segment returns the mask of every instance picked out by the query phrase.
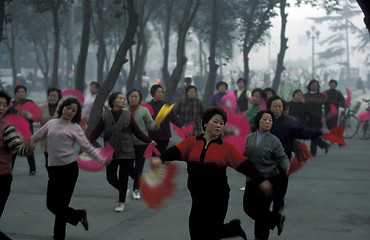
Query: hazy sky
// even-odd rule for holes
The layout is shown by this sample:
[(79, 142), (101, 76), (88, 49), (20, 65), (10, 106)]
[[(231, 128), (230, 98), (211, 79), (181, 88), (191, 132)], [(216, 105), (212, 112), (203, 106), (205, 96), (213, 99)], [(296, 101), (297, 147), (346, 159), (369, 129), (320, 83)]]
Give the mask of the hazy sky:
[[(286, 31), (286, 35), (288, 39), (288, 47), (285, 58), (291, 60), (296, 61), (300, 59), (307, 59), (311, 64), (312, 49), (311, 40), (307, 41), (306, 31), (311, 29), (311, 26), (314, 25), (313, 21), (308, 18), (313, 17), (318, 17), (326, 15), (325, 11), (315, 8), (309, 6), (305, 6), (298, 8), (291, 5), (286, 11), (288, 14), (288, 18)], [(267, 67), (268, 57), (268, 46), (263, 46), (255, 49), (251, 55), (250, 59), (251, 67), (255, 69), (262, 69)], [(271, 34), (272, 38), (271, 43), (271, 58), (276, 59), (280, 46), (280, 17), (275, 17), (273, 20), (273, 26), (271, 30)], [(364, 80), (367, 73), (366, 66), (363, 64), (364, 60), (364, 56), (354, 51), (351, 56), (351, 67), (356, 67), (360, 68), (360, 75)], [(324, 24), (316, 25), (316, 29), (320, 31), (320, 39), (324, 39), (330, 32)], [(362, 28), (366, 28), (363, 22), (363, 13), (361, 15), (352, 19), (356, 25)], [(325, 47), (315, 43), (315, 52), (319, 52), (323, 51)], [(351, 39), (350, 44), (354, 42), (356, 39)]]

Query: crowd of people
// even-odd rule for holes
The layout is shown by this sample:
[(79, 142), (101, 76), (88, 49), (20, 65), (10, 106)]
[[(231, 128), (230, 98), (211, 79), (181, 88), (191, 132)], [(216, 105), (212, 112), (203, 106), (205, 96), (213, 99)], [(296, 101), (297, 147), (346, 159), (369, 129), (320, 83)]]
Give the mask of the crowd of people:
[[(224, 109), (230, 107), (223, 100), (228, 91), (228, 83), (221, 81), (216, 84), (217, 93), (210, 99), (210, 105), (205, 107), (197, 94), (197, 88), (187, 78), (183, 96), (160, 124), (154, 121), (164, 104), (170, 104), (163, 100), (164, 88), (159, 84), (152, 85), (149, 92), (153, 99), (146, 103), (152, 111), (142, 105), (143, 97), (141, 90), (131, 89), (125, 94), (113, 91), (108, 98), (108, 104), (90, 135), (86, 137), (80, 123), (82, 115), (89, 116), (101, 84), (94, 82), (90, 83), (90, 93), (82, 104), (73, 98), (62, 99), (61, 89), (49, 88), (47, 92), (47, 103), (40, 105), (41, 115), (40, 128), (33, 134), (33, 122), (27, 114), (16, 109), (30, 100), (26, 98), (27, 88), (19, 84), (14, 91), (15, 100), (11, 102), (9, 95), (5, 91), (0, 91), (0, 194), (0, 218), (11, 190), (12, 172), (17, 155), (27, 156), (30, 176), (36, 175), (36, 166), (33, 151), (39, 141), (45, 157), (45, 166), (49, 177), (47, 189), (47, 207), (55, 216), (53, 239), (66, 239), (66, 223), (76, 226), (79, 222), (88, 231), (87, 211), (83, 209), (74, 209), (69, 206), (77, 180), (79, 170), (74, 151), (75, 143), (96, 160), (106, 165), (106, 176), (108, 183), (118, 190), (118, 200), (114, 211), (121, 212), (125, 211), (129, 177), (133, 180), (132, 199), (141, 199), (139, 179), (143, 171), (145, 161), (144, 152), (149, 144), (154, 144), (161, 154), (153, 154), (150, 167), (155, 169), (168, 161), (179, 160), (187, 163), (188, 179), (188, 187), (192, 200), (189, 218), (190, 239), (217, 239), (239, 236), (247, 240), (239, 219), (224, 223), (228, 205), (230, 188), (227, 181), (226, 168), (230, 167), (248, 177), (245, 183), (243, 205), (244, 212), (255, 221), (254, 235), (257, 240), (268, 240), (270, 231), (277, 227), (278, 235), (282, 234), (285, 217), (283, 212), (288, 184), (287, 170), (295, 150), (295, 141), (303, 139), (311, 139), (311, 155), (316, 156), (318, 146), (328, 153), (330, 145), (322, 139), (323, 133), (337, 125), (338, 115), (332, 113), (332, 104), (337, 108), (344, 106), (344, 96), (336, 89), (338, 82), (331, 79), (328, 91), (320, 92), (319, 82), (314, 79), (309, 82), (306, 93), (299, 89), (294, 90), (290, 103), (286, 101), (271, 88), (246, 90), (246, 81), (241, 78), (237, 81), (235, 114), (240, 112), (248, 121), (251, 133), (245, 137), (246, 141), (244, 152), (239, 152), (234, 145), (222, 140), (225, 134), (232, 135), (234, 131), (227, 131), (228, 115)], [(21, 114), (28, 119), (32, 135), (30, 139), (22, 140), (13, 126), (2, 118), (11, 113)], [(181, 142), (169, 147), (171, 132), (170, 123), (182, 128), (193, 123), (193, 131)], [(95, 142), (100, 136), (114, 148), (113, 158), (103, 158), (95, 147)]]

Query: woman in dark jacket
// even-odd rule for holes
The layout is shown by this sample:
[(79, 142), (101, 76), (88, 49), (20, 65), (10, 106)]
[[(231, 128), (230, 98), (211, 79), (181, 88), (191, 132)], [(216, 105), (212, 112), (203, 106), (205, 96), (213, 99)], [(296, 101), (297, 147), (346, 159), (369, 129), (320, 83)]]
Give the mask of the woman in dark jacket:
[(162, 162), (179, 160), (187, 162), (188, 180), (188, 186), (192, 199), (192, 205), (189, 220), (189, 224), (190, 236), (192, 240), (215, 240), (235, 236), (241, 236), (245, 239), (247, 239), (243, 230), (241, 229), (239, 220), (234, 220), (227, 224), (223, 224), (227, 212), (230, 188), (228, 184), (226, 172), (227, 167), (231, 167), (253, 179), (258, 183), (258, 187), (264, 192), (269, 192), (271, 185), (263, 179), (261, 175), (250, 161), (244, 156), (232, 145), (223, 141), (221, 137), (227, 120), (226, 112), (221, 107), (210, 107), (202, 114), (202, 127), (205, 133), (197, 136), (188, 137), (178, 144), (173, 146), (166, 151), (160, 157), (153, 157), (152, 162), (152, 168), (159, 166)]
[[(323, 116), (322, 109), (327, 100), (326, 96), (320, 92), (320, 86), (318, 80), (313, 79), (309, 83), (307, 87), (308, 92), (304, 95), (305, 99), (305, 103), (308, 109), (308, 116), (307, 127), (312, 128), (321, 129), (325, 121), (325, 117)], [(320, 137), (311, 140), (311, 145), (310, 150), (313, 156), (316, 156), (317, 152), (317, 146), (325, 150), (325, 154), (329, 151), (330, 144), (327, 143)]]
[[(89, 137), (89, 142), (95, 142), (98, 137), (102, 134), (105, 141), (106, 141), (115, 149), (111, 163), (106, 168), (107, 179), (110, 184), (119, 191), (119, 201), (115, 210), (116, 212), (120, 212), (124, 211), (125, 207), (127, 188), (130, 168), (131, 170), (135, 157), (135, 150), (134, 152), (132, 133), (140, 140), (146, 143), (150, 143), (153, 141), (142, 132), (130, 112), (123, 110), (125, 103), (125, 98), (122, 93), (118, 92), (110, 94), (108, 101), (109, 105), (112, 109), (103, 113), (93, 131)], [(119, 167), (119, 171), (118, 176), (116, 175)]]

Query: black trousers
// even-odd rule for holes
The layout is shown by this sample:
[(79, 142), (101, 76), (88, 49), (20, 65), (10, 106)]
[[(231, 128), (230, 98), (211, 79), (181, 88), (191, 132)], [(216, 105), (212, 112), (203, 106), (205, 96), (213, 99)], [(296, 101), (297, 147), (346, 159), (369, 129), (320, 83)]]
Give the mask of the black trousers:
[[(244, 195), (243, 200), (243, 204), (244, 212), (255, 221), (254, 231), (255, 237), (261, 240), (267, 240), (269, 236), (269, 231), (273, 229), (277, 224), (280, 219), (281, 215), (277, 209), (270, 210), (271, 203), (274, 201), (281, 201), (286, 191), (286, 185), (281, 175), (276, 175), (268, 180), (273, 184), (273, 194), (269, 196), (265, 196), (265, 194), (259, 190), (258, 184), (254, 181), (249, 181), (246, 183)], [(277, 207), (281, 204), (276, 204)]]
[[(317, 151), (317, 146), (318, 146), (322, 149), (328, 146), (328, 145), (321, 137), (317, 137), (319, 138), (311, 139), (311, 143), (310, 150), (312, 154), (312, 155), (316, 155)], [(321, 119), (310, 119), (307, 123), (307, 127), (312, 128), (321, 129), (322, 127)]]
[(130, 171), (130, 176), (133, 180), (134, 181), (133, 186), (133, 190), (139, 189), (139, 178), (143, 171), (143, 169), (145, 162), (144, 153), (147, 147), (147, 145), (134, 145), (135, 155), (136, 156), (134, 162)]
[[(36, 171), (36, 167), (35, 162), (34, 153), (30, 154), (32, 155), (27, 156), (27, 160), (29, 165), (29, 169), (30, 173), (32, 171)], [(17, 156), (18, 155), (14, 154), (12, 156), (12, 168), (14, 168), (15, 162)]]
[[(115, 188), (119, 191), (119, 202), (125, 202), (129, 175), (131, 169), (134, 161), (133, 159), (113, 159), (110, 164), (106, 167), (106, 173), (107, 181)], [(118, 170), (118, 174), (117, 176), (117, 172)]]
[(224, 218), (225, 220), (228, 206), (229, 194), (221, 196), (213, 197), (214, 198), (203, 196), (192, 196), (192, 204), (189, 219), (189, 226), (190, 236), (192, 240), (216, 240), (220, 239), (223, 234)]
[(5, 175), (0, 175), (0, 219), (1, 217), (3, 212), (8, 198), (10, 193), (11, 189), (12, 176), (9, 174)]
[(78, 165), (76, 161), (67, 165), (59, 166), (49, 166), (48, 169), (49, 179), (47, 189), (47, 208), (55, 215), (54, 230), (54, 236), (53, 236), (55, 240), (65, 239), (66, 231), (66, 223), (76, 226), (82, 218), (83, 214), (82, 210), (76, 210), (70, 207), (69, 206), (70, 201), (73, 194), (76, 182), (78, 177), (79, 171)]

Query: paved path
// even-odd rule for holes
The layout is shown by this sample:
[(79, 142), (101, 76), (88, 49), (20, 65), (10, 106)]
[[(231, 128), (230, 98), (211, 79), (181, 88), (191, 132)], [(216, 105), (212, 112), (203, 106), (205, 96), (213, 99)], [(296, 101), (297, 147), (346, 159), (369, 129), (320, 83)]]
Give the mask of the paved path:
[[(287, 196), (288, 206), (285, 211), (287, 217), (284, 231), (281, 236), (277, 238), (276, 230), (271, 233), (270, 239), (301, 240), (321, 239), (326, 240), (358, 240), (369, 239), (370, 233), (370, 141), (354, 139), (347, 141), (347, 146), (341, 149), (333, 145), (327, 155), (319, 151), (317, 157), (309, 160), (306, 166), (300, 171), (291, 177)], [(81, 171), (71, 204), (74, 208), (87, 208), (90, 228), (87, 233), (80, 224), (76, 227), (68, 225), (67, 230), (67, 239), (76, 240), (94, 239), (99, 240), (117, 239), (132, 240), (182, 240), (189, 239), (187, 223), (190, 205), (190, 198), (186, 185), (186, 164), (178, 163), (180, 172), (177, 178), (178, 189), (173, 198), (167, 201), (166, 205), (158, 211), (150, 210), (142, 200), (131, 200), (123, 213), (114, 213), (118, 193), (105, 181), (105, 172), (91, 173)], [(43, 156), (37, 146), (36, 156), (37, 162), (37, 175), (29, 176), (26, 158), (17, 158), (11, 194), (0, 222), (0, 229), (14, 239), (20, 240), (43, 239), (52, 239), (53, 216), (46, 208), (45, 202), (47, 178)], [(230, 168), (228, 172), (230, 185), (232, 189), (227, 219), (240, 218), (249, 238), (253, 240), (253, 222), (242, 212), (242, 192), (238, 189), (243, 185), (244, 177)]]

